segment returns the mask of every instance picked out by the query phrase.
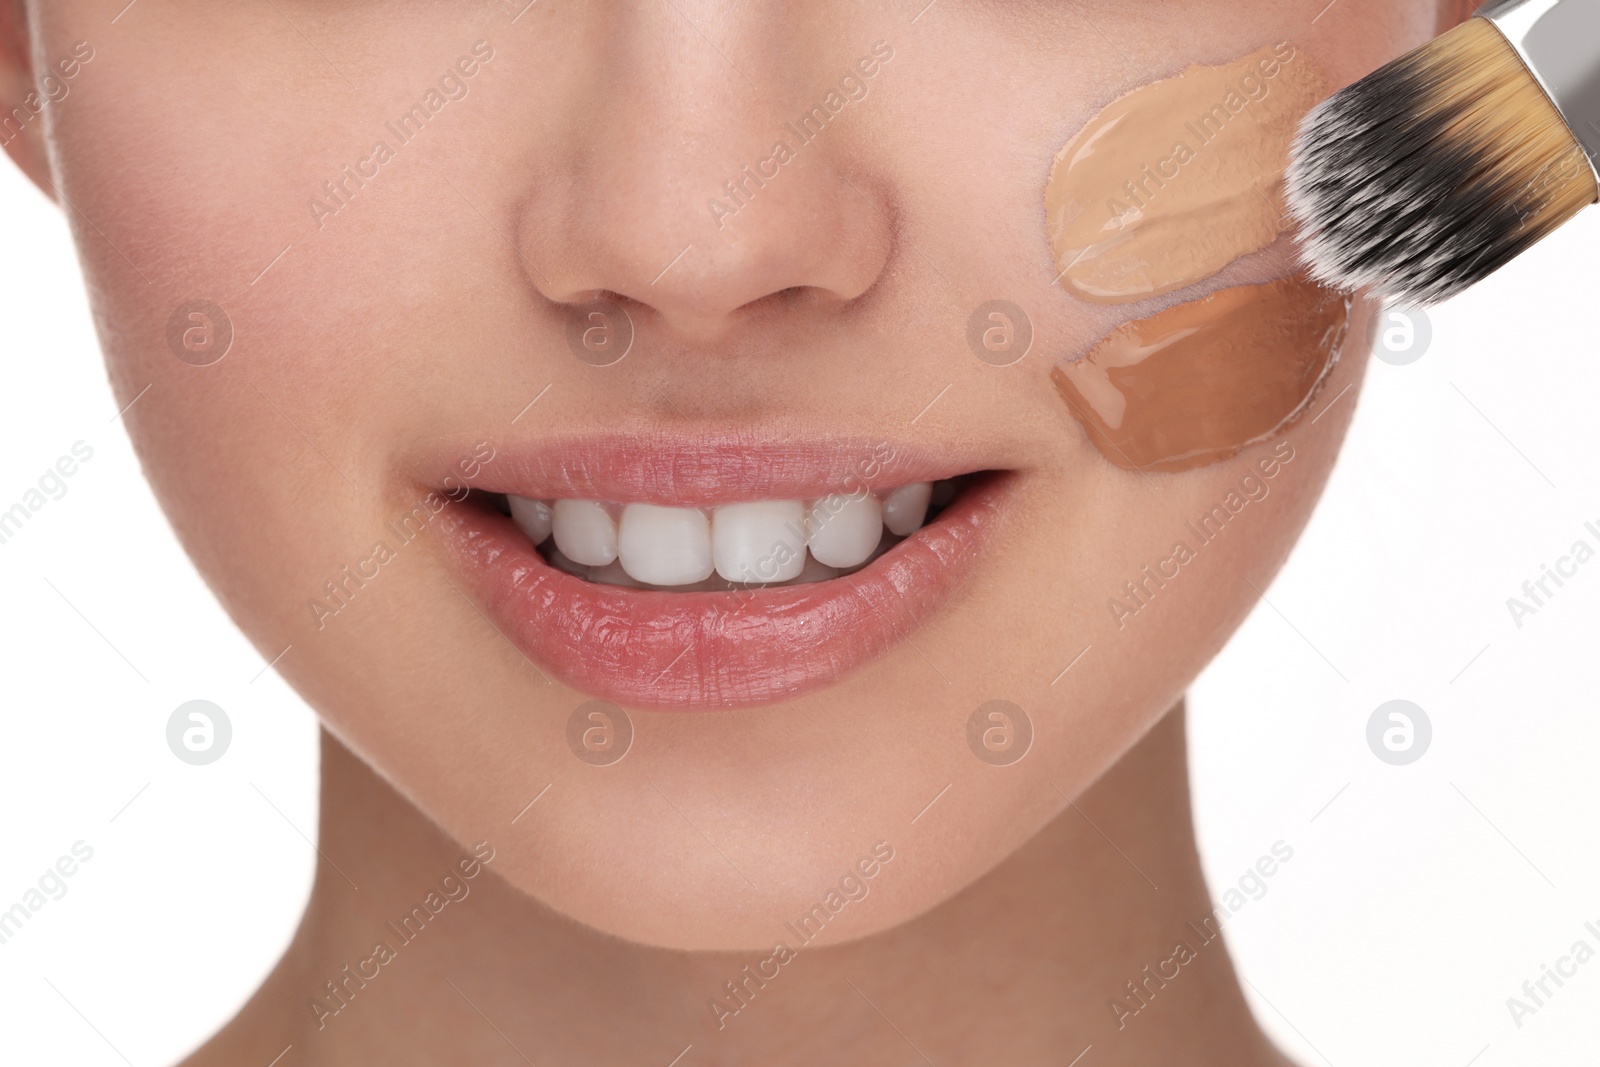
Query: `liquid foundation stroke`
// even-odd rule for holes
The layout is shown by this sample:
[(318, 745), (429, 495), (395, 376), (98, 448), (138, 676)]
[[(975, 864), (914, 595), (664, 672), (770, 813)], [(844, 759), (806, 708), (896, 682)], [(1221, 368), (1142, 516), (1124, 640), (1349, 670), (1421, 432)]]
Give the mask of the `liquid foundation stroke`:
[(1099, 113), (1058, 154), (1046, 188), (1046, 216), (1061, 283), (1078, 297), (1096, 302), (1117, 303), (1166, 294), (1212, 275), (1237, 258), (1269, 246), (1282, 232), (1286, 217), (1280, 191), (1290, 144), (1300, 117), (1329, 92), (1323, 77), (1295, 47), (1281, 42), (1225, 66), (1196, 67), (1124, 94)]

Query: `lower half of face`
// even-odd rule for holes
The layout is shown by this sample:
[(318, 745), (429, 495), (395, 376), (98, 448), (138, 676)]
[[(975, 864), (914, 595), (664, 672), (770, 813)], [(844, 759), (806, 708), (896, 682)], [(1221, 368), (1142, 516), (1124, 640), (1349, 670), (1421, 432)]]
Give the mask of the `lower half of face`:
[[(57, 183), (70, 202), (110, 368), (127, 420), (156, 492), (190, 553), (241, 626), (336, 733), (459, 840), (493, 842), (501, 874), (558, 911), (622, 937), (679, 948), (771, 947), (775, 927), (874, 873), (848, 932), (857, 937), (920, 914), (998, 864), (1141, 736), (1231, 634), (1292, 546), (1329, 471), (1360, 380), (1373, 309), (1299, 281), (1276, 215), (1241, 206), (1250, 186), (1275, 213), (1272, 167), (1235, 163), (1282, 131), (1311, 70), (1331, 89), (1428, 37), (1433, 7), (1348, 0), (1313, 24), (1321, 4), (1017, 5), (942, 4), (917, 19), (826, 3), (803, 14), (757, 6), (685, 26), (671, 4), (655, 9), (398, 5), (395, 18), (291, 3), (141, 6), (104, 31), (101, 5), (78, 0), (37, 10), (36, 64), (90, 42), (70, 96), (49, 115)], [(1064, 147), (1118, 99), (1158, 126), (1177, 105), (1146, 105), (1180, 74), (1217, 95), (1184, 122), (1239, 123), (1219, 146), (1124, 143), (1126, 166), (1049, 199)], [(1270, 77), (1257, 53), (1287, 42)]]

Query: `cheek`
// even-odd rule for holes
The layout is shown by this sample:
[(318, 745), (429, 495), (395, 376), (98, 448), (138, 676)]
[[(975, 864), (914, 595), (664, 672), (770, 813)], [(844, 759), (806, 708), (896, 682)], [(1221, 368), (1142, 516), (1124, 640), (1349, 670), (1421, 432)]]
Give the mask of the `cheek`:
[[(360, 186), (345, 173), (370, 155), (388, 112), (361, 102), (329, 67), (305, 60), (303, 42), (267, 7), (224, 14), (185, 10), (199, 25), (180, 34), (152, 19), (119, 22), (118, 47), (100, 49), (55, 117), (52, 138), (119, 407), (139, 397), (125, 418), (153, 486), (191, 555), (242, 623), (281, 649), (306, 622), (305, 602), (341, 567), (369, 552), (386, 518), (405, 509), (386, 451), (429, 401), (417, 385), (430, 377), (414, 353), (456, 352), (463, 379), (474, 376), (473, 359), (496, 348), (468, 304), (493, 288), (482, 279), (494, 263), (467, 207), (451, 200), (425, 152), (449, 154), (468, 122), (427, 131), (431, 139)], [(447, 60), (406, 54), (407, 43), (389, 40), (387, 66), (349, 72), (378, 100), (410, 100)], [(55, 51), (91, 34), (66, 4), (44, 26)], [(321, 221), (308, 209), (334, 181), (348, 191), (336, 215)], [(197, 38), (211, 45), (197, 56), (184, 44)]]
[[(1339, 300), (1342, 348), (1332, 365), (1303, 357), (1323, 350), (1315, 346), (1273, 348), (1275, 375), (1262, 390), (1259, 364), (1237, 380), (1196, 384), (1177, 395), (1167, 392), (1179, 378), (1123, 379), (1120, 392), (1102, 379), (1109, 395), (1124, 399), (1123, 437), (1099, 429), (1093, 414), (1084, 420), (1085, 451), (1108, 449), (1115, 440), (1153, 456), (1190, 449), (1176, 473), (1158, 473), (1154, 462), (1143, 472), (1128, 471), (1096, 454), (1098, 499), (1107, 500), (1099, 525), (1122, 533), (1106, 554), (1115, 560), (1109, 573), (1102, 567), (1094, 606), (1112, 647), (1126, 644), (1138, 649), (1129, 666), (1143, 660), (1154, 673), (1170, 672), (1176, 686), (1183, 687), (1224, 643), (1258, 599), (1300, 535), (1331, 469), (1354, 408), (1376, 324), (1379, 304), (1363, 299)], [(1196, 440), (1237, 438), (1250, 419), (1259, 419), (1255, 429), (1272, 426), (1257, 443), (1241, 446), (1234, 440), (1212, 454), (1192, 449)], [(1296, 316), (1286, 328), (1296, 331), (1325, 328), (1314, 320)], [(1270, 425), (1291, 404), (1294, 417)], [(1221, 348), (1235, 352), (1245, 345), (1236, 339)], [(1206, 403), (1191, 407), (1192, 392)], [(1162, 412), (1169, 418), (1151, 421), (1150, 414)]]

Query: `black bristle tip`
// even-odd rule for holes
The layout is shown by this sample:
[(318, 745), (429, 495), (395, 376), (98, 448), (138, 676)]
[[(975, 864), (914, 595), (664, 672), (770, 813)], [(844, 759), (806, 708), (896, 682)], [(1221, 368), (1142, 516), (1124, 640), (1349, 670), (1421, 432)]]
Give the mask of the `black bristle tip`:
[(1413, 306), (1425, 306), (1455, 295), (1514, 259), (1562, 221), (1541, 218), (1546, 184), (1496, 154), (1517, 152), (1516, 116), (1497, 115), (1476, 92), (1462, 91), (1462, 79), (1472, 73), (1463, 64), (1441, 60), (1424, 48), (1394, 61), (1329, 98), (1308, 115), (1294, 144), (1287, 185), (1290, 209), (1300, 224), (1301, 257), (1315, 278), (1344, 289), (1370, 288)]

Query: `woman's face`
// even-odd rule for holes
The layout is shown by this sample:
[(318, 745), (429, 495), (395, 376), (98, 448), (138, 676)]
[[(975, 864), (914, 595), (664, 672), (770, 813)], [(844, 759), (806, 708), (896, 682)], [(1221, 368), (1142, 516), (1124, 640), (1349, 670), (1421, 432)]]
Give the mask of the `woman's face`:
[[(1435, 0), (1168, 0), (756, 4), (238, 0), (59, 0), (29, 6), (34, 77), (92, 51), (10, 150), (53, 184), (78, 241), (112, 380), (146, 472), (184, 544), (236, 621), (341, 739), (461, 842), (491, 841), (498, 872), (553, 909), (621, 937), (673, 947), (760, 948), (878, 849), (892, 849), (847, 934), (856, 937), (918, 915), (992, 868), (1133, 744), (1219, 649), (1272, 578), (1315, 503), (1354, 403), (1373, 309), (1355, 301), (1342, 354), (1291, 426), (1180, 470), (1127, 469), (1093, 439), (1050, 375), (1125, 325), (1225, 287), (1271, 282), (1292, 272), (1286, 238), (1182, 289), (1135, 301), (1095, 302), (1059, 283), (1044, 198), (1056, 153), (1115, 97), (1195, 64), (1224, 65), (1283, 41), (1335, 87), (1431, 37), (1441, 15)], [(865, 568), (810, 585), (722, 592), (654, 591), (597, 583), (551, 569), (487, 493), (706, 510), (586, 512), (601, 524), (622, 513), (623, 563), (695, 570), (699, 518), (721, 505), (888, 490), (977, 472), (941, 516)], [(1233, 391), (1210, 389), (1202, 402), (1227, 417)]]

